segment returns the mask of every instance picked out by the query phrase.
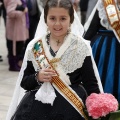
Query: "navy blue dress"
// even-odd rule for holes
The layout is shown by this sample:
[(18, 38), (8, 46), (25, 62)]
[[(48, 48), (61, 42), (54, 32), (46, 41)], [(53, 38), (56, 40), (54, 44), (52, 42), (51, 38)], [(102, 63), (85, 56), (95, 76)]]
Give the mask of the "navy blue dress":
[(106, 30), (100, 23), (100, 19), (98, 15), (98, 11), (97, 10), (93, 18), (89, 28), (86, 32), (84, 38), (90, 40), (91, 42), (92, 50), (95, 61), (97, 65), (100, 76), (102, 83), (104, 91), (104, 92), (108, 93), (112, 93), (117, 99), (119, 102), (120, 104), (120, 44), (117, 39), (112, 30)]

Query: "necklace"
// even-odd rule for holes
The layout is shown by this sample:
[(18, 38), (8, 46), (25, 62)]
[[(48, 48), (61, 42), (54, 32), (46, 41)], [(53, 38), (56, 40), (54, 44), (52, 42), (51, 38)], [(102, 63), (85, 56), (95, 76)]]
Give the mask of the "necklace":
[[(47, 37), (47, 42), (49, 45), (50, 41), (50, 34), (48, 34)], [(56, 40), (55, 42), (57, 43), (57, 46), (61, 43), (60, 40)]]
[(59, 43), (62, 43), (58, 40), (57, 41), (56, 40), (57, 44), (58, 47)]
[[(72, 54), (70, 59), (69, 59), (65, 62), (60, 62), (60, 64), (64, 67), (65, 66), (69, 66), (73, 60), (73, 59), (76, 54), (74, 54), (78, 52), (77, 51), (78, 46), (76, 45), (73, 53)], [(50, 34), (49, 34), (46, 36), (46, 40), (48, 45), (50, 49), (50, 53), (51, 53), (53, 57), (55, 57), (58, 51), (54, 52), (51, 47), (49, 43)], [(61, 59), (60, 57), (59, 59)], [(68, 34), (67, 33), (67, 35), (68, 35)], [(65, 37), (65, 39), (66, 39), (66, 38)], [(66, 57), (66, 59), (67, 59), (67, 58)]]
[(49, 41), (50, 43), (50, 34), (48, 34), (46, 38), (47, 38), (47, 43), (49, 47), (50, 51), (50, 53), (53, 54), (51, 55), (55, 57), (58, 51), (56, 51), (54, 52), (51, 47)]

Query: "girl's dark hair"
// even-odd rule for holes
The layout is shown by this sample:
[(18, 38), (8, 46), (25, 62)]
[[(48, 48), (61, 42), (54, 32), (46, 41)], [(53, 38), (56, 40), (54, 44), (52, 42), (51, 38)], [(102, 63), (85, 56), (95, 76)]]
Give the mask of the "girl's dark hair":
[(48, 0), (46, 3), (44, 10), (44, 17), (46, 24), (47, 22), (47, 17), (49, 9), (54, 7), (58, 7), (67, 9), (69, 12), (70, 19), (70, 23), (73, 23), (74, 17), (74, 11), (73, 6), (70, 0)]

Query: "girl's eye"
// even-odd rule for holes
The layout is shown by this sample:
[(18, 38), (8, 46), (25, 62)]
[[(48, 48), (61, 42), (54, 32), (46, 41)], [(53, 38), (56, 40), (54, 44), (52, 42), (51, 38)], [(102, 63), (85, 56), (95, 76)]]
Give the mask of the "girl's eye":
[(53, 17), (51, 17), (50, 20), (55, 20), (55, 18)]
[(65, 18), (61, 18), (62, 21), (67, 19)]

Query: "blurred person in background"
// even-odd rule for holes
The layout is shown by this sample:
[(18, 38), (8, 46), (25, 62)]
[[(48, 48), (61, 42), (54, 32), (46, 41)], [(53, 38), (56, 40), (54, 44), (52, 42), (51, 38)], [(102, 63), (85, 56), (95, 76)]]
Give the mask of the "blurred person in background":
[(6, 12), (3, 0), (0, 0), (0, 16), (2, 16), (4, 20), (4, 24), (6, 25)]
[[(0, 0), (0, 25), (1, 23), (1, 17), (3, 17), (5, 26), (6, 24), (6, 11), (4, 5), (3, 0)], [(0, 56), (0, 62), (4, 60), (3, 59), (1, 55)]]
[(85, 20), (86, 22), (89, 17), (92, 11), (98, 0), (88, 0), (88, 4), (86, 16), (86, 20)]
[(3, 60), (1, 54), (0, 57), (0, 62), (4, 61)]
[(79, 4), (80, 0), (71, 0), (73, 4), (74, 9), (77, 11), (78, 11)]
[[(0, 17), (1, 17), (1, 12), (2, 12), (2, 2), (0, 1)], [(3, 61), (2, 56), (0, 55), (0, 62)], [(1, 18), (0, 18), (0, 22), (1, 22)], [(1, 23), (0, 23), (1, 24)]]
[(28, 11), (27, 7), (26, 2), (25, 0), (4, 0), (4, 3), (6, 11), (7, 16), (6, 21), (6, 36), (7, 40), (8, 56), (9, 70), (12, 71), (19, 71), (21, 66), (20, 66), (23, 59), (24, 54), (21, 53), (23, 49), (24, 45), (24, 43), (29, 37), (29, 31), (28, 33), (29, 26), (29, 22)]
[(34, 37), (37, 27), (40, 17), (42, 11), (43, 11), (45, 4), (47, 0), (27, 0), (28, 13), (29, 17), (29, 39), (26, 40), (25, 45), (23, 51), (24, 54), (26, 49), (26, 48), (28, 44)]
[[(117, 99), (119, 102), (120, 104), (120, 35), (118, 31), (120, 31), (120, 0), (114, 0), (110, 2), (108, 1), (110, 0), (99, 0), (97, 3), (84, 27), (86, 32), (84, 36), (84, 38), (91, 41), (92, 50), (93, 54), (101, 79), (104, 91), (104, 92), (113, 94)], [(107, 10), (105, 9), (108, 8)], [(108, 13), (107, 11), (108, 9)]]
[(28, 9), (29, 21), (30, 26), (29, 27), (29, 37), (28, 42), (30, 42), (34, 37), (37, 26), (40, 18), (40, 14), (37, 3), (37, 0), (27, 0)]
[(44, 8), (47, 1), (48, 0), (37, 0), (38, 10), (39, 8), (40, 14), (41, 14)]
[(73, 5), (74, 9), (76, 12), (80, 20), (81, 23), (81, 18), (80, 5), (79, 7), (80, 0), (71, 0), (71, 1)]
[(87, 13), (88, 4), (89, 0), (80, 0), (79, 4), (80, 8), (81, 16), (81, 21), (82, 25), (84, 25), (86, 20), (86, 11)]
[(28, 38), (25, 42), (25, 44), (23, 52), (24, 53), (28, 44), (34, 37), (37, 26), (40, 18), (40, 12), (38, 7), (37, 0), (26, 0), (27, 2), (28, 11), (29, 21), (29, 40)]

